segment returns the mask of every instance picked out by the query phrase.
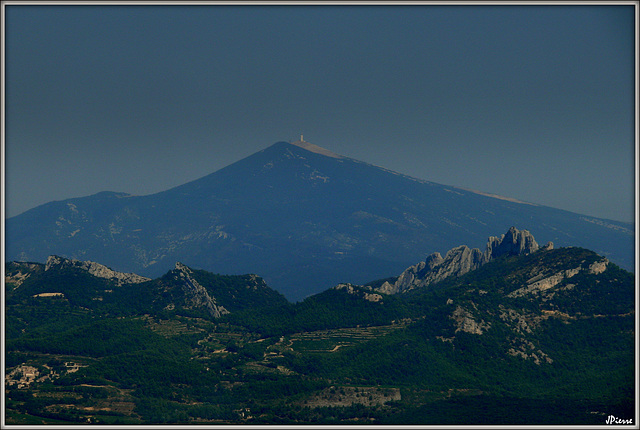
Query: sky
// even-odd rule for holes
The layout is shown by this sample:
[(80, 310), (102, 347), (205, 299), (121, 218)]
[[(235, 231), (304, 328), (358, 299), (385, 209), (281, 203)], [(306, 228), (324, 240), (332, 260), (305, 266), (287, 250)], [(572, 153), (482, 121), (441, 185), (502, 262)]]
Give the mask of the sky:
[(5, 48), (4, 216), (10, 217), (47, 202), (111, 191), (142, 195), (155, 193), (198, 179), (280, 141), (305, 140), (340, 154), (429, 181), (491, 193), (601, 218), (632, 222), (635, 216), (636, 87), (635, 9), (632, 2), (616, 5), (576, 5), (511, 3), (507, 5), (369, 4), (224, 5), (216, 3), (156, 5), (39, 5), (8, 1), (4, 6)]

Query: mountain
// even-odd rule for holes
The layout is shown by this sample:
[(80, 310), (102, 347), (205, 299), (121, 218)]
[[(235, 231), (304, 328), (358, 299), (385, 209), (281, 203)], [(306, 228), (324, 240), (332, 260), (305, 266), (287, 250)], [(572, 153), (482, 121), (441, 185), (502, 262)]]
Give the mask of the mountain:
[(141, 196), (110, 192), (45, 204), (6, 220), (6, 259), (43, 262), (51, 254), (79, 260), (94, 260), (126, 272), (134, 272), (147, 277), (156, 277), (171, 269), (176, 261), (207, 271), (230, 274), (259, 273), (269, 284), (291, 300), (299, 300), (342, 282), (361, 284), (370, 280), (393, 276), (425, 257), (425, 250), (442, 252), (465, 243), (479, 248), (494, 231), (504, 231), (511, 225), (527, 225), (545, 243), (550, 241), (559, 246), (579, 246), (591, 249), (631, 271), (634, 264), (634, 228), (632, 224), (594, 218), (561, 210), (421, 180), (339, 155), (307, 142), (299, 141), (294, 143), (280, 142), (207, 176), (157, 194)]
[(66, 268), (76, 268), (85, 271), (94, 276), (100, 278), (109, 279), (115, 281), (118, 286), (125, 284), (134, 284), (148, 281), (151, 279), (132, 273), (124, 273), (115, 271), (112, 269), (99, 263), (88, 261), (80, 261), (72, 259), (67, 259), (59, 256), (51, 255), (47, 259), (44, 269), (45, 272), (55, 268), (59, 270)]
[(340, 284), (293, 304), (254, 275), (227, 276), (194, 269), (179, 263), (159, 278), (144, 280), (132, 274), (121, 274), (98, 263), (75, 261), (52, 255), (46, 263), (10, 262), (5, 267), (5, 416), (7, 424), (199, 424), (216, 425), (225, 424), (540, 425), (605, 425), (609, 419), (629, 423), (636, 416), (635, 331), (635, 276), (592, 251), (578, 247), (540, 247), (530, 232), (511, 228), (503, 235), (491, 238), (484, 253), (470, 249), (465, 255), (478, 255), (483, 264), (470, 268), (460, 259), (440, 262), (453, 269), (448, 276), (432, 280), (427, 270), (414, 279), (431, 279), (390, 295), (374, 289), (382, 283)]
[[(500, 237), (490, 237), (483, 253), (477, 248), (471, 249), (464, 245), (449, 250), (444, 258), (437, 252), (430, 255), (423, 261), (408, 268), (399, 276), (391, 281), (385, 281), (378, 287), (374, 290), (388, 294), (394, 294), (406, 292), (416, 288), (424, 287), (451, 277), (458, 277), (478, 268), (497, 258), (507, 255), (526, 255), (537, 252), (540, 248), (532, 235), (526, 230), (520, 231), (513, 227)], [(551, 241), (541, 249), (547, 250), (553, 248), (553, 243)]]
[(9, 262), (6, 266), (5, 282), (7, 286), (6, 293), (8, 303), (17, 303), (21, 301), (53, 297), (75, 306), (99, 313), (113, 313), (127, 315), (142, 313), (181, 314), (211, 318), (218, 318), (236, 311), (287, 304), (286, 298), (266, 285), (263, 279), (255, 275), (219, 275), (192, 269), (177, 261), (174, 268), (158, 279), (150, 279), (131, 273), (121, 273), (96, 262), (72, 260), (57, 256), (50, 256), (45, 264), (35, 263)]

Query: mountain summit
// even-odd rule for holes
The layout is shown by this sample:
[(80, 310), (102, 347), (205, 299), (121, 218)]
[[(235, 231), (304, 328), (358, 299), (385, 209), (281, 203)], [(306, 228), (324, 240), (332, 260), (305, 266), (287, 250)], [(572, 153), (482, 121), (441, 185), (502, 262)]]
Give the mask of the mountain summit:
[(290, 300), (298, 300), (342, 282), (362, 283), (395, 275), (431, 252), (448, 250), (463, 243), (479, 247), (495, 232), (517, 225), (535, 232), (542, 242), (552, 241), (559, 246), (579, 246), (591, 249), (625, 268), (633, 269), (633, 225), (594, 218), (552, 208), (510, 200), (414, 178), (337, 154), (301, 139), (295, 143), (279, 142), (207, 176), (157, 194), (142, 196), (105, 192), (86, 197), (48, 203), (7, 220), (6, 260), (44, 261), (52, 254), (74, 259), (99, 261), (116, 270), (154, 277), (170, 270), (178, 260), (191, 267), (226, 274), (257, 273)]
[(344, 158), (343, 156), (339, 155), (319, 146), (310, 143), (303, 140), (303, 136), (302, 135), (300, 141), (291, 142), (291, 144), (299, 147), (311, 152), (318, 154), (327, 156), (333, 158), (338, 158), (336, 159)]

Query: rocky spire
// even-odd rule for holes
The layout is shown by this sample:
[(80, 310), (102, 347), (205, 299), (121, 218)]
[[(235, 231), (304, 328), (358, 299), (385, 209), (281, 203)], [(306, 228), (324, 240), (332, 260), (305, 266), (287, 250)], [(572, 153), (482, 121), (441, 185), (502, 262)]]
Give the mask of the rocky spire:
[(508, 231), (499, 238), (495, 237), (490, 237), (487, 244), (485, 254), (487, 261), (505, 255), (527, 255), (537, 251), (539, 246), (529, 231), (525, 230), (518, 231), (515, 227), (511, 227)]
[[(453, 276), (457, 277), (476, 269), (492, 260), (505, 255), (526, 255), (540, 250), (539, 246), (529, 231), (525, 230), (518, 231), (515, 227), (511, 227), (507, 232), (499, 237), (489, 237), (484, 253), (477, 248), (471, 249), (464, 245), (451, 249), (443, 259), (439, 253), (430, 254), (426, 260), (408, 268), (400, 275), (394, 283), (386, 282), (375, 290), (380, 293), (395, 294), (426, 286)], [(553, 245), (549, 243), (542, 249), (552, 249)]]

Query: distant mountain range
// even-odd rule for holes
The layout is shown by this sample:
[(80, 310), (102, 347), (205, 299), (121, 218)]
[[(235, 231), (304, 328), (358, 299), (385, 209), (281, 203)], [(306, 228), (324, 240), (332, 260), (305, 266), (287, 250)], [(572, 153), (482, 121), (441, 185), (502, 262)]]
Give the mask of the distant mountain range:
[(50, 254), (73, 259), (98, 261), (120, 271), (155, 277), (172, 268), (178, 260), (191, 267), (224, 274), (258, 274), (290, 300), (299, 300), (342, 282), (360, 283), (396, 275), (431, 252), (444, 252), (463, 243), (479, 248), (490, 235), (516, 225), (535, 231), (541, 243), (552, 242), (557, 246), (578, 246), (591, 249), (628, 270), (634, 268), (634, 224), (595, 218), (548, 207), (417, 179), (340, 155), (304, 141), (291, 143), (280, 142), (205, 177), (154, 195), (138, 196), (112, 192), (48, 203), (11, 218), (6, 221), (6, 260), (44, 262)]

